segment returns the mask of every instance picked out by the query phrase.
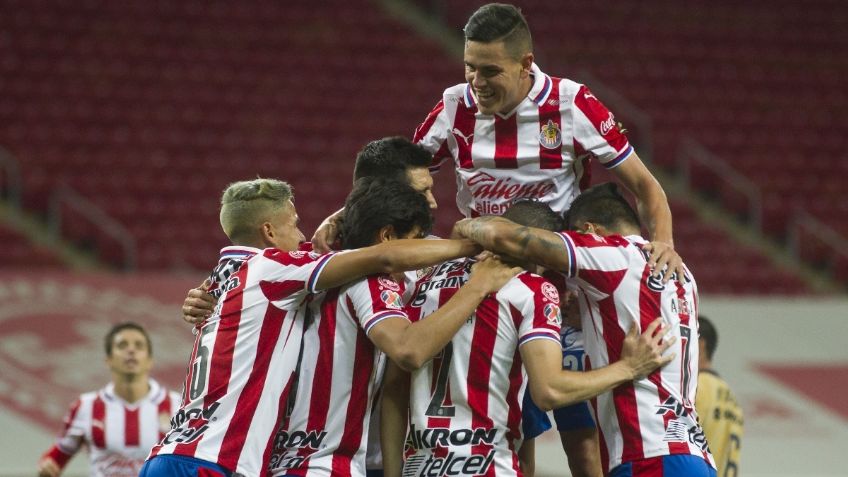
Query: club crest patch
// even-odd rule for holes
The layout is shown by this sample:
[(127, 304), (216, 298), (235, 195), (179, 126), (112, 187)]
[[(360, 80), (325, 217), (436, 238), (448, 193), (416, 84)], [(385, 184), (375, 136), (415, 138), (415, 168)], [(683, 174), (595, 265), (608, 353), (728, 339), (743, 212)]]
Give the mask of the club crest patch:
[(400, 291), (400, 286), (396, 282), (389, 278), (384, 276), (379, 276), (377, 280), (380, 286), (386, 289), (394, 291)]
[(558, 291), (554, 285), (548, 282), (543, 282), (541, 288), (541, 290), (544, 297), (555, 304), (559, 304), (560, 300)]
[(541, 146), (547, 149), (554, 149), (560, 147), (562, 143), (562, 136), (560, 126), (552, 120), (548, 120), (546, 125), (542, 126), (539, 135), (539, 142)]

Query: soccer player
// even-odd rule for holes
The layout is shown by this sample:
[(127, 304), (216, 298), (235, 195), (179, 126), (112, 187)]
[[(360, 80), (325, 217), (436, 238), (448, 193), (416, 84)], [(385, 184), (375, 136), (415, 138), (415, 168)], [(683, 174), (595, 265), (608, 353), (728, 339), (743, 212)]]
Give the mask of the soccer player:
[(482, 6), (472, 14), (464, 28), (465, 40), (464, 58), (466, 82), (446, 89), (441, 100), (415, 132), (413, 140), (434, 154), (435, 169), (448, 158), (454, 162), (458, 186), (457, 205), (464, 216), (500, 215), (512, 200), (521, 197), (538, 198), (549, 204), (554, 211), (563, 212), (589, 181), (588, 166), (591, 157), (595, 157), (636, 196), (641, 216), (651, 235), (651, 261), (657, 275), (667, 265), (682, 276), (681, 260), (674, 250), (671, 214), (664, 191), (636, 154), (613, 115), (587, 87), (567, 79), (548, 76), (535, 64), (530, 29), (520, 10), (513, 5), (493, 3)]
[[(384, 399), (383, 452), (387, 476), (400, 475), (400, 458), (403, 439), (404, 403), (409, 402), (410, 426), (406, 443), (409, 453), (403, 468), (403, 475), (522, 475), (516, 452), (522, 441), (522, 398), (528, 386), (534, 401), (545, 410), (586, 399), (643, 375), (672, 359), (660, 355), (671, 343), (659, 344), (664, 334), (658, 319), (640, 338), (634, 326), (618, 362), (586, 373), (562, 370), (559, 339), (560, 315), (558, 294), (555, 286), (537, 274), (524, 272), (511, 280), (494, 295), (486, 298), (438, 357), (412, 373), (408, 388), (397, 370), (387, 372)], [(471, 261), (459, 259), (431, 268), (418, 282), (407, 311), (413, 321), (430, 319), (429, 315), (454, 293), (467, 276)], [(512, 206), (505, 215), (528, 223), (552, 228), (560, 223), (559, 216), (542, 203), (526, 201)]]
[[(427, 319), (411, 323), (402, 305), (403, 283), (387, 274), (373, 275), (327, 291), (313, 302), (313, 320), (305, 332), (297, 389), (290, 412), (284, 419), (276, 439), (271, 462), (271, 474), (313, 477), (343, 475), (366, 476), (366, 453), (370, 420), (385, 362), (382, 351), (392, 360), (409, 369), (416, 369), (442, 349), (483, 299), (490, 293), (496, 291), (520, 270), (502, 265), (494, 258), (480, 263), (460, 290)], [(428, 200), (406, 183), (389, 179), (360, 179), (345, 203), (345, 219), (342, 229), (342, 246), (346, 249), (358, 248), (401, 238), (413, 238), (428, 233), (431, 222)]]
[(235, 246), (223, 248), (218, 265), (212, 275), (211, 293), (220, 299), (213, 315), (204, 322), (197, 335), (185, 386), (182, 406), (172, 421), (171, 430), (152, 451), (140, 474), (145, 477), (157, 475), (231, 475), (237, 473), (247, 477), (261, 476), (267, 469), (274, 436), (292, 385), (299, 358), (308, 303), (317, 291), (336, 287), (367, 275), (416, 269), (476, 252), (478, 248), (469, 242), (454, 240), (394, 240), (371, 247), (334, 254), (321, 255), (297, 250), (304, 237), (297, 225), (298, 219), (290, 186), (279, 180), (258, 179), (231, 184), (223, 193), (220, 217), (222, 228)]
[(136, 477), (151, 447), (160, 440), (169, 427), (169, 419), (179, 406), (179, 395), (164, 388), (149, 376), (153, 361), (152, 343), (146, 330), (136, 323), (125, 322), (113, 326), (104, 338), (106, 361), (112, 376), (111, 382), (100, 390), (83, 394), (72, 404), (66, 417), (63, 431), (56, 443), (44, 455), (38, 464), (38, 476), (43, 477), (58, 477), (68, 462), (82, 447), (88, 447), (90, 462), (90, 475), (94, 477)]
[(596, 416), (601, 434), (601, 454), (605, 469), (610, 476), (653, 475), (698, 477), (715, 475), (714, 465), (694, 408), (699, 350), (695, 340), (698, 333), (696, 284), (690, 274), (685, 281), (675, 276), (666, 282), (652, 274), (645, 240), (639, 236), (640, 224), (638, 217), (613, 183), (607, 183), (588, 189), (573, 202), (567, 216), (569, 231), (558, 233), (520, 225), (499, 217), (484, 217), (459, 221), (455, 227), (455, 235), (471, 238), (488, 249), (563, 272), (578, 290), (588, 367), (597, 368), (608, 364), (620, 356), (626, 333), (634, 328), (644, 329), (655, 316), (660, 316), (677, 339), (676, 356), (670, 364), (644, 378), (602, 394), (595, 400)]
[(712, 322), (704, 316), (699, 315), (699, 363), (698, 390), (695, 400), (695, 406), (708, 443), (717, 465), (718, 477), (734, 477), (738, 475), (741, 445), (744, 429), (743, 412), (727, 382), (721, 378), (713, 368), (712, 360), (718, 344), (718, 337), (716, 329)]

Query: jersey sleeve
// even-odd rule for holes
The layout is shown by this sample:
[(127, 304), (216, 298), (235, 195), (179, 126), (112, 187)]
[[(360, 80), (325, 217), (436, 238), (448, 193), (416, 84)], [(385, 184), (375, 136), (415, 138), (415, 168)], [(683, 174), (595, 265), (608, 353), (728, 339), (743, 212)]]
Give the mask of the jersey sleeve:
[(611, 169), (622, 163), (633, 153), (633, 149), (617, 122), (612, 112), (608, 110), (586, 86), (581, 86), (574, 98), (573, 116), (574, 138), (577, 148), (596, 156), (606, 169)]
[(70, 407), (64, 418), (63, 428), (55, 443), (43, 456), (52, 458), (62, 469), (67, 463), (80, 449), (84, 442), (86, 426), (85, 412), (82, 408), (82, 399), (77, 399)]
[(625, 239), (619, 236), (613, 236), (601, 237), (597, 235), (569, 231), (558, 233), (563, 240), (569, 259), (569, 267), (567, 271), (567, 278), (580, 278), (600, 290), (608, 291), (615, 290), (629, 267), (630, 259), (626, 249), (629, 244)]
[(386, 319), (395, 317), (410, 320), (404, 310), (402, 297), (403, 293), (403, 286), (399, 284), (388, 275), (382, 274), (370, 276), (353, 284), (346, 290), (346, 294), (349, 299), (360, 325), (367, 335), (379, 323)]
[(524, 284), (527, 291), (512, 305), (519, 311), (521, 319), (518, 329), (518, 342), (519, 346), (536, 339), (553, 339), (559, 346), (560, 338), (561, 314), (559, 296), (555, 286), (545, 279), (539, 276), (527, 273), (518, 276)]
[(263, 251), (263, 257), (270, 260), (275, 266), (262, 275), (267, 287), (280, 289), (279, 295), (298, 295), (317, 292), (317, 282), (320, 275), (329, 261), (334, 257), (337, 253), (319, 254), (314, 252), (296, 251), (287, 251), (271, 248)]
[(431, 172), (438, 171), (445, 160), (452, 158), (447, 141), (448, 134), (451, 128), (451, 121), (445, 108), (445, 101), (443, 98), (433, 109), (428, 115), (426, 119), (416, 129), (413, 136), (413, 142), (423, 147), (433, 155), (433, 161), (430, 168)]

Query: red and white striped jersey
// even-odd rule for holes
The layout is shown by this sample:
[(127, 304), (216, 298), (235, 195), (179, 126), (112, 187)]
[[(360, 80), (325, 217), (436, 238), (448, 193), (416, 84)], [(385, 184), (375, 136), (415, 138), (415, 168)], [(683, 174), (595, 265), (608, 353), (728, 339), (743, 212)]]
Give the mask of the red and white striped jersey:
[(376, 324), (388, 318), (397, 317), (407, 319), (401, 298), (403, 287), (387, 275), (374, 275), (341, 287), (327, 291), (310, 305), (312, 319), (305, 332), (297, 389), (289, 413), (285, 418), (276, 437), (271, 463), (271, 475), (330, 476), (365, 476), (369, 425), (375, 397), (385, 364), (385, 357), (366, 336)]
[(151, 379), (149, 383), (150, 389), (146, 396), (134, 403), (128, 403), (115, 394), (112, 383), (97, 391), (82, 394), (71, 406), (65, 418), (64, 428), (56, 443), (56, 449), (65, 456), (55, 456), (66, 462), (84, 446), (88, 447), (90, 459), (90, 475), (94, 477), (133, 477), (137, 476), (150, 450), (169, 431), (171, 415), (179, 408), (180, 398), (178, 394), (167, 390)]
[(292, 384), (300, 353), (306, 309), (321, 271), (333, 255), (322, 255), (301, 251), (288, 252), (271, 248), (262, 250), (245, 247), (227, 247), (222, 250), (219, 265), (212, 274), (212, 294), (220, 297), (213, 315), (203, 323), (197, 335), (185, 384), (182, 406), (171, 421), (171, 430), (151, 452), (151, 457), (161, 454), (178, 454), (208, 461), (248, 477), (261, 476), (267, 469), (274, 437)]
[(589, 159), (596, 156), (606, 168), (614, 168), (629, 157), (633, 150), (612, 114), (585, 86), (566, 79), (552, 77), (544, 73), (534, 64), (531, 71), (533, 84), (526, 98), (508, 115), (485, 115), (478, 112), (474, 93), (469, 83), (460, 84), (445, 90), (442, 99), (415, 132), (413, 139), (434, 154), (434, 170), (447, 158), (452, 158), (455, 164), (458, 184), (457, 206), (465, 216), (500, 215), (514, 199), (522, 197), (538, 198), (557, 211), (564, 211), (578, 194), (589, 185)]
[(641, 249), (647, 242), (641, 236), (600, 236), (573, 232), (560, 233), (570, 258), (569, 280), (577, 286), (588, 368), (599, 368), (619, 360), (623, 340), (632, 326), (637, 326), (640, 331), (658, 317), (662, 317), (677, 341), (666, 353), (676, 353), (675, 360), (645, 378), (616, 388), (597, 397), (593, 404), (601, 436), (601, 455), (609, 470), (622, 463), (663, 455), (686, 454), (701, 456), (714, 465), (694, 408), (694, 400), (697, 386), (698, 346), (698, 299), (696, 283), (690, 273), (685, 284), (673, 277), (666, 285), (659, 278), (653, 278), (648, 264), (649, 254)]
[[(524, 272), (508, 282), (499, 292), (485, 298), (441, 354), (411, 375), (410, 400), (410, 430), (406, 442), (407, 456), (403, 476), (464, 475), (514, 476), (520, 474), (517, 451), (522, 441), (522, 403), (527, 381), (519, 351), (521, 345), (535, 339), (549, 339), (559, 343), (560, 314), (558, 294), (555, 287), (542, 277)], [(413, 322), (424, 318), (446, 303), (468, 278), (472, 260), (454, 260), (433, 268), (419, 280), (407, 311)]]

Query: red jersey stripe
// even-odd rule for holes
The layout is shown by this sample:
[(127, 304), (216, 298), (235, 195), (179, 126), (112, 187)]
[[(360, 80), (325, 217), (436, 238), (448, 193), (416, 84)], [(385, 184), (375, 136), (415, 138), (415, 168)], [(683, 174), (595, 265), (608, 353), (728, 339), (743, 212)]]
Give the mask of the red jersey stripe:
[(494, 158), (495, 167), (499, 169), (515, 169), (518, 167), (517, 158), (518, 147), (516, 113), (505, 119), (496, 114), (494, 123), (495, 129), (495, 149)]
[(125, 420), (125, 432), (124, 438), (126, 446), (138, 446), (140, 441), (139, 416), (139, 409), (133, 409), (125, 408), (124, 418)]
[[(244, 443), (262, 393), (274, 351), (285, 321), (288, 317), (288, 312), (275, 307), (269, 303), (261, 328), (258, 341), (256, 355), (248, 382), (244, 388), (237, 402), (237, 408), (245, 410), (234, 415), (222, 443), (219, 461), (220, 466), (230, 469), (234, 469), (243, 451)], [(263, 461), (262, 468), (267, 468), (267, 461)], [(282, 396), (279, 401), (285, 401), (286, 396)]]
[(98, 394), (93, 403), (92, 408), (92, 428), (91, 426), (92, 444), (96, 447), (101, 448), (105, 448), (106, 411), (104, 402), (100, 395)]

